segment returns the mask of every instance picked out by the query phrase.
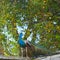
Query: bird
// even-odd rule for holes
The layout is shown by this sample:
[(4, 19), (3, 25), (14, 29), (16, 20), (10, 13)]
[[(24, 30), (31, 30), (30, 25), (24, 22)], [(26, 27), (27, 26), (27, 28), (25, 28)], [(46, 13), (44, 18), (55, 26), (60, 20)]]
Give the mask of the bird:
[(19, 36), (18, 42), (21, 48), (21, 55), (23, 58), (23, 52), (24, 54), (23, 50), (26, 49), (26, 56), (28, 56), (27, 53), (27, 47), (31, 48), (31, 44), (26, 40), (24, 40), (22, 39), (23, 33), (20, 33)]
[[(19, 37), (18, 42), (21, 48), (21, 56), (24, 57), (24, 48), (26, 51), (26, 57), (28, 57), (30, 56), (28, 56), (30, 53), (31, 56), (30, 57), (33, 56), (37, 56), (35, 55), (39, 56), (37, 55), (43, 55), (48, 54), (49, 50), (48, 50), (42, 46), (40, 45), (36, 45), (34, 42), (34, 44), (29, 42), (28, 40), (23, 40), (22, 36), (23, 38), (23, 33), (19, 33)], [(45, 54), (45, 52), (46, 52), (46, 53)]]

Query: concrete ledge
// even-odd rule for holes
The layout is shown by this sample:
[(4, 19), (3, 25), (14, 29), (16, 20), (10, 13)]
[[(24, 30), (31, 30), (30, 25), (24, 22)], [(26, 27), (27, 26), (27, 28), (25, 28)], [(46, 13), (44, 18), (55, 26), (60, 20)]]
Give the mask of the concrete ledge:
[[(0, 60), (33, 60), (31, 58), (27, 57), (22, 57), (12, 56), (8, 56), (8, 57), (0, 55)], [(54, 55), (42, 57), (34, 58), (34, 60), (60, 60), (60, 54), (56, 54), (58, 55)]]
[(5, 60), (3, 59), (12, 60), (32, 60), (28, 57), (22, 57), (10, 56), (8, 57), (4, 56), (0, 56), (0, 60)]

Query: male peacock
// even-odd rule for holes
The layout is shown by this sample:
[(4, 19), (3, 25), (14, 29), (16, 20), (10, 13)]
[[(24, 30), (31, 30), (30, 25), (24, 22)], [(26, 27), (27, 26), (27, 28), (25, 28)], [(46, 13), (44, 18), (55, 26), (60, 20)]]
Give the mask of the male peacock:
[(19, 38), (18, 42), (21, 48), (21, 52), (22, 54), (21, 55), (23, 56), (23, 49), (26, 49), (26, 57), (27, 55), (27, 47), (31, 47), (31, 45), (27, 40), (25, 41), (22, 39), (23, 33), (21, 33), (19, 34)]
[[(40, 46), (33, 44), (33, 45), (28, 42), (27, 40), (25, 41), (22, 39), (23, 33), (21, 33), (19, 34), (19, 38), (18, 42), (21, 48), (21, 54), (22, 52), (21, 56), (23, 56), (23, 49), (26, 49), (26, 56), (28, 56), (30, 53), (31, 56), (30, 57), (33, 55), (37, 56), (36, 55), (38, 56), (39, 55), (45, 55), (49, 53), (49, 50), (48, 50), (42, 46), (40, 44)], [(27, 50), (28, 50), (28, 51), (27, 52)], [(29, 51), (29, 54), (28, 53)], [(46, 53), (45, 54), (45, 52), (46, 52)], [(32, 54), (31, 55), (31, 53), (32, 53)]]

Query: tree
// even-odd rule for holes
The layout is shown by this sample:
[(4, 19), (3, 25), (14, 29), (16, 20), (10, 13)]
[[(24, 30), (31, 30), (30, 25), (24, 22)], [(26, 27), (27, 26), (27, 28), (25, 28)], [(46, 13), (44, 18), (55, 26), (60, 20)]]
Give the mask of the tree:
[[(37, 39), (37, 35), (39, 35), (40, 38), (37, 40), (39, 40), (38, 44), (40, 44), (44, 46), (48, 49), (52, 50), (53, 51), (58, 49), (59, 51), (60, 47), (60, 42), (59, 44), (60, 40), (60, 35), (59, 37), (60, 33), (60, 15), (59, 11), (60, 13), (60, 8), (59, 3), (60, 5), (59, 1), (60, 2), (59, 0), (49, 0), (51, 1), (47, 0), (3, 0), (3, 1), (1, 0), (0, 5), (0, 9), (1, 7), (0, 12), (1, 12), (0, 15), (0, 34), (1, 32), (0, 38), (1, 42), (5, 42), (5, 44), (2, 44), (6, 46), (8, 45), (6, 44), (7, 42), (5, 38), (7, 37), (1, 33), (4, 31), (2, 30), (6, 25), (8, 32), (8, 34), (12, 34), (12, 36), (15, 40), (16, 41), (18, 40), (17, 27), (16, 27), (18, 23), (18, 26), (24, 26), (25, 24), (29, 27), (25, 30), (26, 33), (24, 37), (24, 39), (28, 39), (26, 38), (29, 37), (30, 34), (33, 33), (32, 41), (31, 42), (35, 43), (36, 39)], [(16, 43), (12, 42), (9, 43), (12, 44), (16, 46)], [(6, 52), (8, 54), (9, 54), (9, 50), (8, 53)], [(13, 53), (12, 55), (14, 55)]]

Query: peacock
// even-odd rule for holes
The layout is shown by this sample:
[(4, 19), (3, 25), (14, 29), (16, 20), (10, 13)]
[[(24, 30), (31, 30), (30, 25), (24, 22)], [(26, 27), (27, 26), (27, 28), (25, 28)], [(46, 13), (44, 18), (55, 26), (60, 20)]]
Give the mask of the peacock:
[(22, 39), (23, 33), (21, 33), (19, 34), (19, 38), (18, 42), (21, 48), (21, 56), (25, 55), (24, 54), (23, 50), (24, 51), (25, 48), (26, 50), (26, 56), (32, 57), (32, 56), (45, 55), (51, 53), (51, 52), (44, 47), (40, 45), (36, 45), (35, 43), (32, 43), (27, 40), (24, 40)]
[(22, 39), (23, 33), (21, 33), (19, 34), (19, 38), (18, 42), (21, 48), (21, 56), (23, 56), (23, 52), (24, 54), (23, 50), (26, 49), (26, 56), (28, 56), (27, 53), (27, 47), (31, 48), (31, 44), (26, 40), (24, 40)]

